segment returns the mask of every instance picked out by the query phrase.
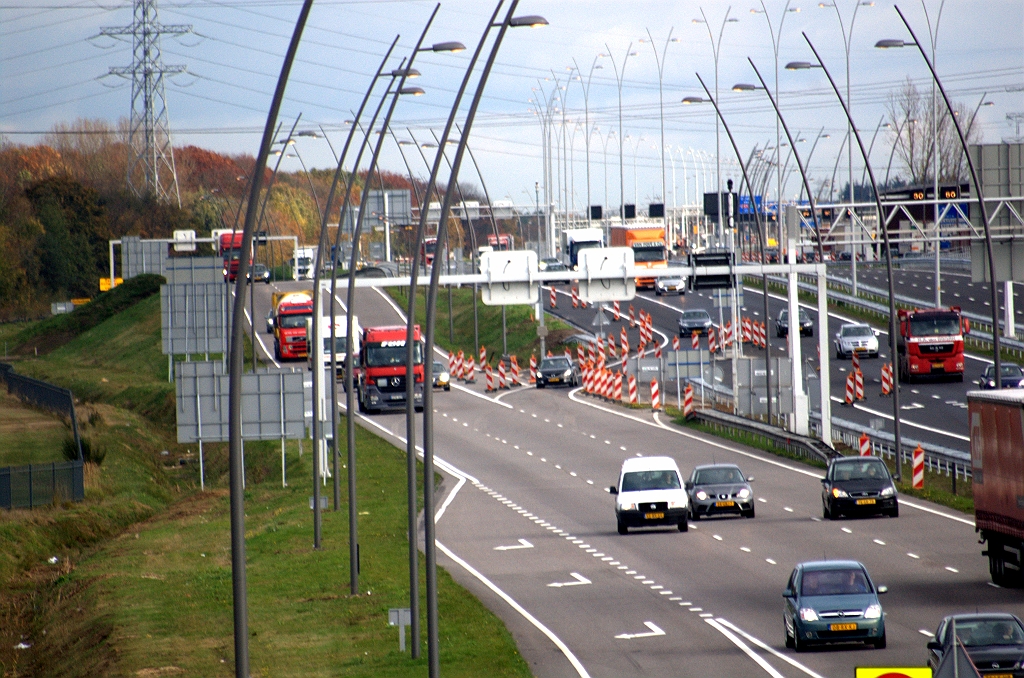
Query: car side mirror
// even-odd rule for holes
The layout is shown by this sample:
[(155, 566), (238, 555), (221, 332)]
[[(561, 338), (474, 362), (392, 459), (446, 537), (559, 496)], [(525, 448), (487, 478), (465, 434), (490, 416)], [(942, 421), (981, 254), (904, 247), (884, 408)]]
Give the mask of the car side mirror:
[(618, 490), (616, 486), (610, 486), (607, 491), (611, 494), (616, 495), (618, 494)]
[(828, 481), (827, 477), (825, 478), (821, 478), (820, 481), (822, 485), (827, 485)]
[(874, 329), (873, 328), (873, 332), (876, 338), (880, 336), (881, 334), (880, 330)]
[(782, 594), (784, 598), (790, 598), (794, 597), (794, 593), (793, 589), (789, 588), (786, 588), (783, 592), (783, 594)]
[(887, 594), (888, 590), (887, 586), (882, 585), (877, 587), (877, 593), (880, 595)]
[(686, 481), (684, 484), (685, 489), (688, 490), (692, 490), (695, 484), (691, 481)]
[(942, 643), (938, 641), (932, 640), (927, 643), (927, 649), (937, 651), (942, 651), (943, 649)]
[(754, 482), (755, 478), (752, 476), (748, 476), (746, 479), (747, 482)]

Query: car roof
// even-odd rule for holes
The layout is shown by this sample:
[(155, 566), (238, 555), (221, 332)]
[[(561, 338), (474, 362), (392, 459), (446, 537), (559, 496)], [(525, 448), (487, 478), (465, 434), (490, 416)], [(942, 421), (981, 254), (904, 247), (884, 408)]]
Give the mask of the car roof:
[(870, 328), (871, 326), (866, 323), (858, 323), (844, 323), (840, 328), (843, 329), (850, 327), (866, 327)]
[(809, 561), (798, 564), (798, 567), (804, 571), (816, 571), (839, 570), (857, 568), (866, 570), (862, 563), (852, 560), (829, 560), (827, 561)]
[(715, 463), (713, 464), (709, 464), (699, 465), (695, 466), (694, 470), (714, 469), (719, 468), (724, 468), (735, 469), (739, 470), (739, 468), (736, 464), (726, 463)]
[(943, 618), (944, 623), (954, 619), (958, 621), (992, 620), (1007, 621), (1013, 621), (1020, 622), (1021, 620), (1014, 614), (1002, 612), (990, 612), (986, 613), (965, 613), (949, 615)]
[(853, 464), (869, 461), (874, 461), (883, 462), (882, 458), (874, 455), (867, 455), (863, 456), (840, 456), (834, 457), (830, 460), (830, 464), (846, 463)]
[(672, 470), (679, 471), (678, 466), (673, 458), (662, 456), (653, 456), (649, 457), (641, 457), (627, 458), (622, 465), (621, 473), (632, 472), (662, 470)]
[(710, 314), (704, 309), (686, 309), (682, 311), (682, 315), (685, 316), (689, 315), (692, 316), (700, 315), (710, 317)]

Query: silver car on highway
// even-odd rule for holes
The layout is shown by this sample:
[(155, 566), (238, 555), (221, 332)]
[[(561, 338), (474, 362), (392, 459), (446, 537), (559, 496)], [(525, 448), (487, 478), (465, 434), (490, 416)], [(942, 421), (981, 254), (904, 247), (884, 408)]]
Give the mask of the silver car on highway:
[(849, 358), (855, 353), (869, 357), (878, 357), (879, 351), (878, 332), (869, 325), (861, 323), (847, 323), (841, 326), (840, 330), (835, 336), (834, 344), (837, 359)]

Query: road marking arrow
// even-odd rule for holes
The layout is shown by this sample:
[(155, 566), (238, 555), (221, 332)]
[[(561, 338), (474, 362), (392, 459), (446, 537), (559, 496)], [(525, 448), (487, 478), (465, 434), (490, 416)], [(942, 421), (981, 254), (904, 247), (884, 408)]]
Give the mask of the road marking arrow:
[(577, 581), (565, 582), (557, 582), (548, 584), (547, 586), (556, 588), (563, 587), (583, 585), (587, 585), (592, 583), (590, 580), (575, 572), (569, 574)]
[(646, 621), (643, 623), (652, 631), (647, 633), (623, 634), (616, 635), (615, 638), (620, 639), (631, 639), (648, 637), (661, 636), (665, 635), (665, 632), (652, 622)]
[(510, 545), (494, 547), (494, 550), (502, 551), (533, 548), (533, 545), (525, 539), (519, 539), (519, 545)]
[(919, 403), (912, 403), (908, 405), (901, 406), (900, 410), (907, 410), (924, 409), (925, 406)]

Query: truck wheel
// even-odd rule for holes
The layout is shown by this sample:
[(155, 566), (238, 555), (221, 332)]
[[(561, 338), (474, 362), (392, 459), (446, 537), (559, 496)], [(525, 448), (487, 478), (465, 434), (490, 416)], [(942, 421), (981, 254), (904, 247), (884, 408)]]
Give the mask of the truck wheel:
[(875, 649), (885, 649), (887, 644), (887, 640), (884, 630), (882, 636), (878, 639), (874, 641), (874, 645)]
[(281, 360), (280, 348), (277, 341), (275, 341), (274, 346), (274, 354), (275, 358), (279, 363)]
[(618, 534), (622, 535), (626, 535), (628, 532), (628, 528), (626, 524), (620, 520), (617, 523), (617, 528)]

